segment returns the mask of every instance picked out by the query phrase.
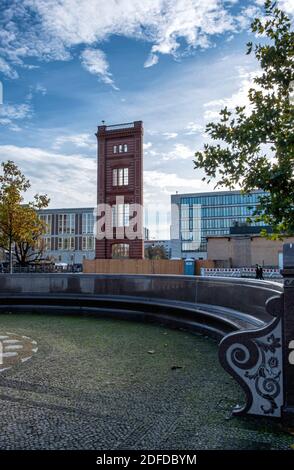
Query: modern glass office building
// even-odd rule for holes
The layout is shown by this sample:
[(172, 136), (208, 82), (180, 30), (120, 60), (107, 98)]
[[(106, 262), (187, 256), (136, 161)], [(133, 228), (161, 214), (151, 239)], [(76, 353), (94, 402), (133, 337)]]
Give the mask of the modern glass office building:
[[(265, 193), (257, 190), (247, 195), (243, 194), (239, 191), (226, 191), (203, 193), (171, 195), (172, 212), (171, 238), (172, 242), (172, 257), (188, 258), (190, 257), (206, 259), (207, 243), (206, 236), (226, 235), (230, 233), (230, 227), (246, 223), (248, 217), (252, 216), (259, 203), (259, 199)], [(252, 226), (262, 225), (261, 223), (253, 222)]]

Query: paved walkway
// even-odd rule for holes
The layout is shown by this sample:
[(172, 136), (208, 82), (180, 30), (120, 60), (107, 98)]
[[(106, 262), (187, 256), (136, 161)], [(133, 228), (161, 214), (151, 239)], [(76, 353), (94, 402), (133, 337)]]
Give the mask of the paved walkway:
[(207, 338), (157, 326), (110, 320), (100, 320), (89, 318), (25, 315), (0, 315), (0, 336), (11, 335), (27, 336), (38, 344), (38, 349), (31, 359), (12, 363), (10, 369), (0, 373), (0, 449), (289, 449), (294, 443), (294, 437), (282, 432), (277, 424), (251, 418), (238, 418), (228, 419), (231, 407), (237, 402), (242, 403), (242, 393), (234, 382), (221, 368), (218, 363), (216, 343)]

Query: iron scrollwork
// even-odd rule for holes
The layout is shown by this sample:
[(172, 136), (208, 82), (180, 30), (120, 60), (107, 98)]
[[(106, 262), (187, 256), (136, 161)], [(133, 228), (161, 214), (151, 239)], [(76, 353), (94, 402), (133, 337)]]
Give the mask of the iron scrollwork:
[(281, 304), (281, 297), (275, 297), (268, 300), (267, 307), (268, 312), (278, 316), (272, 320), (269, 324), (262, 328), (254, 330), (241, 331), (227, 335), (221, 342), (219, 352), (220, 361), (225, 370), (232, 375), (245, 391), (247, 400), (246, 404), (242, 407), (235, 408), (233, 414), (249, 414), (280, 417), (283, 404), (283, 385), (282, 340), (282, 322), (279, 307)]

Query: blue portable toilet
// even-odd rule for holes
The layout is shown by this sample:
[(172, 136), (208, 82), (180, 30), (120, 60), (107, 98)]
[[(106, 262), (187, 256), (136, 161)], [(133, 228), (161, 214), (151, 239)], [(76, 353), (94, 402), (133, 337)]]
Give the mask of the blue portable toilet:
[(186, 258), (184, 262), (184, 274), (187, 275), (195, 275), (195, 259), (190, 258)]

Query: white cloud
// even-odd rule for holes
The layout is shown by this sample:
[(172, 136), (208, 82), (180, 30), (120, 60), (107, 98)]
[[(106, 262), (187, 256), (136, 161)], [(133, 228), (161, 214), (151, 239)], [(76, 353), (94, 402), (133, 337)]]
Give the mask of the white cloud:
[(294, 15), (294, 5), (293, 0), (278, 0), (278, 6), (283, 9), (286, 13)]
[(42, 84), (38, 83), (35, 87), (35, 92), (37, 93), (41, 93), (39, 94), (46, 95), (47, 93), (47, 91), (46, 86), (45, 88)]
[(110, 34), (114, 34), (147, 39), (154, 43), (151, 53), (172, 53), (179, 47), (178, 38), (184, 38), (189, 46), (201, 45), (202, 36), (219, 33), (232, 29), (233, 21), (229, 13), (218, 0), (164, 0), (150, 0), (146, 2), (139, 0), (109, 0), (101, 6), (101, 0), (65, 0), (61, 2), (57, 0), (30, 0), (28, 3), (39, 13), (47, 30), (51, 31), (67, 45), (88, 44), (103, 40)]
[(248, 18), (249, 9), (234, 16), (228, 2), (217, 0), (119, 0), (110, 0), (103, 2), (99, 0), (22, 0), (11, 0), (0, 20), (0, 52), (12, 64), (2, 66), (11, 77), (15, 74), (11, 67), (17, 65), (28, 67), (24, 59), (31, 57), (48, 60), (70, 60), (74, 46), (84, 45), (86, 49), (82, 55), (83, 64), (90, 72), (98, 75), (105, 83), (114, 86), (103, 52), (96, 48), (98, 44), (105, 40), (111, 35), (123, 36), (148, 41), (151, 45), (149, 57), (145, 60), (145, 67), (150, 67), (156, 64), (161, 54), (171, 54), (176, 57), (196, 47), (205, 48), (213, 44), (212, 36), (226, 32), (240, 31), (242, 15)]
[(238, 23), (239, 29), (243, 30), (244, 29), (249, 29), (253, 18), (262, 16), (262, 10), (254, 5), (250, 5), (243, 7), (239, 15), (236, 16), (236, 20)]
[(144, 67), (147, 68), (152, 67), (152, 66), (157, 64), (159, 60), (159, 57), (156, 55), (152, 53), (150, 53), (149, 57), (147, 59), (144, 64)]
[(30, 104), (25, 103), (16, 105), (6, 104), (0, 105), (0, 125), (9, 127), (10, 130), (17, 131), (21, 130), (19, 126), (13, 122), (16, 120), (22, 120), (26, 118), (30, 118), (33, 112)]
[(18, 78), (18, 74), (17, 73), (4, 59), (0, 57), (0, 72), (2, 73), (9, 78), (14, 79)]
[(151, 170), (145, 170), (144, 173), (144, 182), (147, 186), (155, 188), (164, 192), (169, 195), (174, 193), (178, 190), (180, 192), (184, 192), (188, 190), (194, 191), (198, 191), (207, 189), (207, 183), (202, 182), (200, 178), (193, 178), (195, 179), (187, 178), (183, 178), (175, 173), (166, 173), (161, 171)]
[(186, 127), (186, 131), (185, 134), (188, 135), (197, 134), (203, 131), (203, 126), (196, 122), (191, 121), (191, 122), (188, 123)]
[(205, 111), (204, 114), (204, 118), (207, 120), (213, 120), (219, 118), (219, 112), (222, 108), (226, 107), (230, 110), (234, 110), (238, 106), (250, 106), (248, 96), (248, 92), (251, 87), (258, 88), (256, 84), (253, 83), (253, 78), (259, 74), (261, 74), (259, 70), (252, 71), (248, 71), (242, 67), (236, 67), (239, 78), (239, 86), (238, 90), (229, 97), (210, 101), (204, 104)]
[(105, 83), (112, 86), (114, 89), (119, 90), (115, 85), (113, 80), (112, 75), (109, 71), (109, 65), (107, 61), (105, 53), (101, 50), (97, 49), (90, 49), (88, 48), (83, 51), (81, 55), (82, 66), (91, 73), (96, 75)]
[(162, 134), (163, 136), (166, 140), (175, 139), (178, 135), (178, 133), (174, 132), (165, 132)]
[(26, 100), (29, 101), (33, 100), (34, 94), (40, 94), (44, 96), (47, 94), (47, 89), (42, 84), (38, 83), (34, 86), (30, 86), (29, 91), (29, 92), (26, 96)]
[(232, 33), (229, 37), (228, 35), (228, 39), (227, 37), (226, 42), (231, 42), (234, 38), (235, 37)]
[(23, 119), (31, 114), (31, 108), (29, 104), (12, 105), (8, 104), (4, 104), (0, 109), (0, 115), (6, 117), (10, 119)]
[(20, 147), (13, 145), (2, 145), (0, 148), (0, 160), (4, 161), (9, 159), (14, 161), (31, 181), (32, 187), (28, 193), (30, 199), (34, 193), (47, 194), (51, 199), (50, 207), (76, 207), (91, 206), (96, 203), (96, 159), (85, 158), (81, 155), (66, 155), (32, 147)]
[(65, 144), (71, 144), (78, 148), (90, 149), (94, 149), (95, 150), (97, 146), (94, 135), (92, 136), (91, 134), (85, 133), (80, 133), (82, 134), (67, 135), (63, 135), (56, 138), (54, 143), (52, 147), (55, 149), (59, 149)]
[(194, 155), (195, 151), (191, 150), (188, 146), (181, 143), (177, 143), (170, 152), (167, 153), (163, 155), (163, 159), (164, 161), (177, 160), (183, 160), (192, 159)]
[[(294, 5), (293, 0), (278, 0), (277, 2), (277, 6), (282, 9), (288, 14), (290, 14), (294, 15)], [(257, 5), (263, 6), (264, 4), (264, 0), (255, 0)]]
[(146, 142), (148, 143), (143, 143), (143, 148), (146, 152), (148, 150), (152, 147), (152, 143), (150, 142)]

